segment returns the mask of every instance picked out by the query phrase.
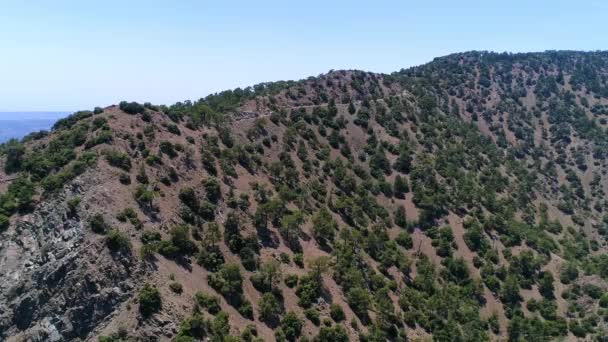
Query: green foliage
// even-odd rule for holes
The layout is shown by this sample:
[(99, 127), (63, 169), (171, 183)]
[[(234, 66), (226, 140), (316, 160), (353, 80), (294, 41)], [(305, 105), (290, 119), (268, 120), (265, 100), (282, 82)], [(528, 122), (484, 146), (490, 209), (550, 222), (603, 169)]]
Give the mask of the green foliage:
[(406, 178), (399, 176), (401, 175), (396, 175), (393, 187), (393, 192), (395, 197), (402, 199), (405, 197), (405, 193), (409, 192), (409, 186)]
[(23, 160), (25, 153), (25, 146), (16, 139), (12, 139), (5, 143), (1, 147), (1, 152), (6, 155), (4, 170), (7, 174), (11, 174), (20, 171), (23, 165)]
[(600, 297), (599, 304), (602, 308), (608, 308), (608, 293), (605, 293)]
[(131, 245), (129, 238), (125, 234), (121, 233), (118, 229), (111, 229), (108, 233), (106, 237), (106, 244), (110, 250), (115, 251), (130, 251)]
[(181, 283), (175, 282), (171, 282), (169, 285), (170, 290), (175, 293), (177, 294), (181, 294), (183, 291), (183, 287)]
[(372, 155), (369, 162), (371, 175), (377, 178), (381, 177), (383, 174), (390, 175), (392, 170), (390, 163), (383, 149), (377, 149)]
[(206, 178), (203, 182), (203, 188), (204, 186), (206, 196), (209, 201), (213, 203), (216, 203), (221, 199), (222, 195), (220, 186), (219, 182), (216, 178), (210, 177), (211, 178)]
[(142, 185), (141, 185), (136, 188), (135, 194), (134, 192), (134, 197), (138, 204), (143, 208), (147, 210), (151, 210), (152, 208), (152, 203), (155, 197), (156, 197), (156, 193), (153, 191)]
[(62, 170), (56, 173), (46, 176), (42, 181), (42, 186), (46, 192), (52, 192), (60, 189), (68, 182), (85, 171), (87, 167), (91, 166), (97, 161), (95, 153), (85, 152), (75, 161), (72, 162)]
[(303, 325), (303, 323), (299, 317), (295, 313), (291, 311), (285, 314), (280, 324), (280, 329), (284, 336), (288, 341), (295, 341), (301, 336)]
[(135, 209), (131, 208), (126, 208), (116, 216), (119, 221), (124, 222), (129, 222), (137, 229), (141, 229), (143, 226), (143, 224), (139, 218), (137, 213), (136, 213)]
[(170, 239), (173, 246), (177, 247), (177, 248), (181, 254), (189, 255), (195, 253), (197, 250), (197, 248), (193, 241), (190, 238), (190, 230), (188, 226), (184, 225), (177, 225), (170, 229)]
[(243, 279), (240, 272), (239, 266), (236, 264), (229, 263), (223, 265), (218, 272), (210, 274), (208, 282), (210, 286), (223, 295), (227, 297), (234, 296), (238, 295), (242, 293), (242, 285)]
[(330, 307), (330, 315), (333, 320), (338, 323), (344, 320), (345, 320), (346, 317), (342, 308), (339, 304), (338, 304), (333, 303)]
[(121, 101), (119, 104), (119, 109), (125, 112), (125, 113), (133, 115), (142, 113), (145, 111), (145, 107), (137, 102), (133, 102)]
[(313, 217), (312, 221), (313, 227), (313, 234), (315, 238), (320, 244), (324, 244), (328, 242), (332, 242), (334, 238), (335, 233), (338, 229), (338, 225), (333, 219), (330, 213), (327, 209), (323, 208), (316, 213)]
[(152, 285), (146, 283), (139, 292), (138, 298), (139, 304), (139, 311), (144, 318), (148, 318), (153, 314), (159, 311), (162, 307), (162, 301), (160, 293), (158, 289)]
[(251, 303), (247, 300), (242, 297), (238, 300), (239, 304), (237, 308), (237, 310), (242, 316), (251, 320), (253, 320), (254, 317), (253, 312), (253, 307)]
[(512, 309), (520, 303), (521, 297), (519, 293), (519, 284), (515, 275), (508, 275), (504, 283), (500, 296), (502, 301), (506, 304), (508, 308)]
[(320, 323), (320, 314), (318, 310), (314, 308), (309, 308), (305, 310), (305, 315), (307, 319), (311, 321), (314, 325), (318, 326)]
[(57, 120), (52, 129), (55, 130), (70, 129), (80, 121), (93, 116), (93, 113), (89, 111), (80, 111), (72, 114), (65, 118)]
[(578, 278), (579, 274), (579, 272), (575, 264), (569, 263), (568, 262), (562, 270), (560, 276), (560, 281), (564, 284), (569, 284)]
[(108, 229), (109, 229), (109, 225), (105, 222), (103, 215), (99, 213), (97, 213), (90, 217), (88, 222), (90, 230), (98, 234), (105, 234)]
[(281, 221), (281, 225), (279, 230), (281, 234), (285, 240), (287, 244), (292, 250), (297, 251), (300, 249), (299, 239), (301, 231), (300, 226), (304, 223), (304, 219), (303, 215), (299, 210), (291, 214), (285, 215)]
[(131, 160), (129, 156), (125, 153), (115, 150), (106, 150), (105, 153), (105, 157), (107, 161), (110, 165), (115, 167), (120, 168), (126, 171), (131, 171)]
[(279, 302), (275, 296), (271, 293), (268, 292), (263, 295), (258, 303), (258, 309), (260, 320), (261, 320), (269, 324), (273, 324), (273, 322), (277, 322), (282, 310), (281, 306)]
[(480, 252), (485, 252), (491, 246), (483, 231), (481, 225), (475, 222), (471, 224), (467, 227), (467, 231), (465, 232), (464, 237), (465, 242), (469, 248), (473, 251)]
[(9, 227), (10, 221), (8, 217), (6, 215), (0, 214), (0, 232), (1, 232), (5, 230)]
[[(608, 215), (601, 221), (606, 205), (602, 188), (608, 139), (604, 127), (608, 108), (601, 100), (608, 95), (604, 70), (608, 60), (604, 53), (553, 52), (526, 54), (465, 53), (445, 56), (429, 64), (383, 76), (354, 71), (334, 73), (297, 82), (270, 83), (211, 95), (198, 101), (178, 103), (169, 107), (123, 102), (118, 107), (146, 123), (136, 137), (110, 130), (112, 115), (93, 116), (104, 111), (79, 112), (57, 123), (52, 134), (36, 133), (19, 142), (14, 140), (0, 147), (6, 173), (23, 173), (0, 197), (0, 230), (6, 229), (13, 214), (33, 209), (36, 188), (43, 188), (42, 200), (61, 189), (95, 161), (95, 146), (125, 139), (127, 149), (103, 152), (108, 164), (123, 169), (119, 181), (130, 185), (131, 161), (140, 165), (134, 197), (152, 224), (165, 219), (183, 220), (187, 225), (172, 226), (170, 239), (162, 240), (160, 232), (142, 231), (142, 256), (149, 260), (156, 251), (187, 265), (192, 256), (211, 273), (207, 281), (244, 317), (253, 318), (253, 307), (244, 296), (240, 267), (252, 272), (249, 280), (261, 295), (257, 314), (275, 330), (277, 340), (298, 340), (303, 324), (295, 314), (277, 322), (284, 309), (278, 278), (295, 291), (307, 317), (321, 326), (315, 341), (348, 341), (347, 331), (322, 316), (315, 304), (322, 295), (322, 274), (329, 266), (326, 261), (304, 266), (304, 246), (312, 236), (323, 251), (331, 254), (332, 277), (366, 329), (359, 329), (355, 318), (354, 337), (364, 341), (404, 341), (406, 328), (423, 329), (439, 341), (486, 341), (499, 335), (498, 315), (480, 318), (487, 289), (502, 302), (507, 318), (509, 340), (563, 340), (569, 332), (578, 338), (602, 340), (601, 320), (608, 302), (598, 286), (586, 282), (590, 275), (608, 279), (608, 257), (599, 253), (608, 229)], [(197, 309), (182, 323), (175, 341), (233, 341), (227, 315), (219, 312), (219, 298), (196, 295)], [(196, 171), (195, 150), (198, 143), (203, 167), (202, 187), (182, 188), (178, 216), (160, 211), (154, 200), (172, 201), (174, 184), (190, 179), (184, 170)], [(269, 111), (271, 124), (263, 119), (252, 121), (247, 132), (235, 132), (229, 124), (229, 116), (250, 99)], [(455, 254), (458, 236), (445, 223), (448, 212), (464, 218), (464, 243), (473, 252), (471, 264)], [(430, 237), (438, 258), (430, 260), (425, 249), (413, 251), (412, 231)], [(294, 252), (280, 255), (282, 263), (261, 263), (260, 248), (275, 249), (284, 243)], [(569, 312), (563, 318), (557, 309), (554, 277), (559, 277)], [(251, 191), (243, 191), (238, 169), (243, 166), (255, 179), (268, 177), (269, 182), (251, 182)], [(546, 200), (572, 218), (572, 227), (560, 226)], [(139, 228), (143, 225), (134, 210), (127, 208), (116, 217)], [(522, 314), (522, 290), (536, 288), (544, 298), (525, 302), (526, 315)], [(403, 201), (411, 191), (418, 221), (408, 221)], [(557, 257), (567, 261), (557, 275), (546, 271), (547, 262)], [(309, 272), (303, 276), (281, 274), (281, 267), (293, 267), (292, 263)], [(328, 312), (336, 323), (345, 319), (343, 309), (333, 304)], [(119, 247), (124, 237), (113, 229), (104, 240)], [(241, 262), (225, 264), (222, 242)], [(104, 221), (90, 223), (91, 229), (105, 234), (110, 229)], [(83, 209), (68, 205), (67, 218), (74, 219)], [(241, 339), (254, 340), (255, 330), (247, 328)], [(175, 135), (184, 134), (189, 146), (183, 148)], [(215, 318), (209, 320), (197, 310), (205, 307)], [(398, 295), (400, 310), (394, 309), (393, 297)], [(332, 215), (338, 215), (346, 226), (341, 228)], [(531, 94), (536, 103), (527, 104)], [(160, 122), (166, 115), (172, 122)]]
[(240, 232), (240, 220), (235, 212), (229, 212), (227, 216), (226, 220), (224, 224), (224, 241), (231, 251), (236, 252), (243, 248), (243, 238)]
[(286, 286), (290, 288), (292, 288), (298, 285), (299, 277), (295, 274), (290, 274), (286, 276), (284, 280)]
[(413, 241), (411, 235), (407, 232), (400, 232), (396, 238), (395, 241), (400, 245), (406, 249), (410, 249), (413, 248)]
[(197, 262), (206, 269), (212, 272), (216, 272), (224, 264), (225, 260), (223, 255), (220, 249), (217, 245), (208, 245), (201, 249), (197, 257)]
[(346, 294), (346, 298), (349, 305), (355, 314), (362, 318), (366, 318), (371, 304), (371, 299), (367, 290), (357, 287), (352, 287)]
[(10, 215), (18, 211), (22, 212), (30, 210), (32, 205), (32, 198), (36, 193), (33, 183), (27, 178), (23, 177), (19, 177), (10, 184), (6, 193), (0, 195), (0, 213), (5, 213)]
[(202, 292), (197, 292), (195, 295), (196, 303), (202, 308), (206, 310), (211, 314), (217, 314), (221, 310), (219, 298)]
[(258, 291), (263, 292), (272, 292), (275, 288), (277, 282), (278, 282), (280, 274), (280, 265), (276, 260), (271, 260), (271, 261), (264, 263), (260, 266), (259, 270), (252, 275), (250, 279), (253, 285)]
[(547, 299), (553, 299), (555, 298), (554, 291), (554, 278), (552, 274), (548, 271), (544, 271), (546, 272), (542, 272), (541, 276), (539, 278), (539, 283), (538, 288), (540, 293)]
[(160, 152), (168, 156), (172, 159), (177, 157), (178, 155), (174, 146), (171, 142), (167, 141), (161, 141), (159, 145), (159, 148)]
[(300, 278), (298, 288), (297, 286), (296, 293), (299, 298), (298, 304), (305, 308), (309, 307), (320, 297), (322, 289), (322, 274), (327, 270), (329, 261), (325, 257), (320, 257), (313, 261), (310, 266), (311, 270), (307, 275)]
[(313, 341), (318, 342), (349, 342), (349, 337), (346, 330), (343, 326), (339, 325), (335, 325), (331, 327), (322, 327), (319, 332), (319, 334), (315, 337)]

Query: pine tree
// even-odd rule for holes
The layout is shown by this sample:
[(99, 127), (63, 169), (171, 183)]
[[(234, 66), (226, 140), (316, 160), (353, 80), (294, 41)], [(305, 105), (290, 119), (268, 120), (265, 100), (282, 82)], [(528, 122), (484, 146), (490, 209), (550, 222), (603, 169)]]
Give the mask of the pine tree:
[(394, 217), (394, 221), (397, 226), (404, 228), (407, 226), (407, 222), (405, 208), (401, 206), (400, 205), (395, 212)]
[(395, 197), (402, 199), (405, 197), (405, 193), (409, 192), (409, 187), (406, 178), (399, 175), (396, 175), (394, 182), (393, 191)]

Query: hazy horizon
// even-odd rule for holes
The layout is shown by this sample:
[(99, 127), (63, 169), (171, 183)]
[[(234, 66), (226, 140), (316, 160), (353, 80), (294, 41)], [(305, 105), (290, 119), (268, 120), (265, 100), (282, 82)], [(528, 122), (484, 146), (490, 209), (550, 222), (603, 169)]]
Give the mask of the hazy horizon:
[(30, 133), (42, 130), (50, 130), (53, 125), (57, 120), (70, 114), (70, 112), (58, 112), (54, 111), (50, 112), (36, 111), (25, 111), (21, 112), (17, 111), (5, 112), (0, 111), (0, 143), (3, 143), (13, 138), (20, 139)]
[(44, 120), (51, 119), (56, 120), (66, 116), (72, 112), (70, 111), (6, 111), (0, 110), (0, 121), (26, 120)]
[[(431, 61), (434, 57), (471, 50), (522, 52), (552, 50), (597, 50), (606, 48), (604, 18), (608, 4), (596, 1), (583, 6), (576, 2), (560, 1), (542, 1), (486, 2), (470, 0), (460, 1), (403, 2), (387, 1), (353, 3), (349, 1), (295, 3), (282, 1), (245, 2), (237, 1), (227, 3), (186, 0), (178, 2), (123, 1), (87, 2), (69, 0), (58, 2), (45, 0), (33, 2), (7, 2), (0, 13), (0, 52), (3, 57), (0, 69), (4, 81), (0, 85), (0, 111), (73, 111), (118, 103), (122, 100), (168, 104), (189, 99), (195, 100), (215, 92), (271, 81), (300, 79), (337, 69), (358, 69), (375, 72), (390, 72)], [(567, 26), (560, 19), (565, 12), (568, 16)]]

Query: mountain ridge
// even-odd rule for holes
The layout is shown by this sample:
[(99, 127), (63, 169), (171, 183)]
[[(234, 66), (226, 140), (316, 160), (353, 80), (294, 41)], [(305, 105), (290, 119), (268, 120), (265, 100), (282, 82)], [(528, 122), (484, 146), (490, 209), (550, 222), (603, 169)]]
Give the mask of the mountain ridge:
[(129, 102), (77, 113), (56, 123), (51, 134), (36, 134), (2, 146), (1, 178), (21, 176), (0, 186), (0, 207), (2, 286), (0, 328), (3, 337), (18, 340), (200, 340), (382, 340), (494, 340), (603, 338), (606, 324), (603, 319), (608, 261), (605, 256), (608, 221), (605, 211), (608, 96), (608, 52), (549, 52), (522, 54), (467, 52), (437, 58), (429, 63), (386, 75), (343, 69), (303, 80), (266, 83), (165, 106)]

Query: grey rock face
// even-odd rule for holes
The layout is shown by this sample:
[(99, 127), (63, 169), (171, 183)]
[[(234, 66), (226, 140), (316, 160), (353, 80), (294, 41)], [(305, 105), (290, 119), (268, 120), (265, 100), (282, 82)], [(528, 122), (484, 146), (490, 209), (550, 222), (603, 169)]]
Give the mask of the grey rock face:
[(41, 205), (32, 212), (20, 218), (0, 236), (0, 313), (0, 341), (10, 338), (37, 341), (57, 341), (84, 339), (117, 308), (120, 303), (129, 298), (134, 287), (133, 280), (138, 274), (137, 265), (132, 255), (111, 254), (100, 237), (88, 232), (86, 211), (78, 210), (77, 214), (71, 213), (66, 203), (70, 197), (83, 195), (92, 184), (90, 180), (78, 180), (65, 188), (64, 192), (45, 199)]

